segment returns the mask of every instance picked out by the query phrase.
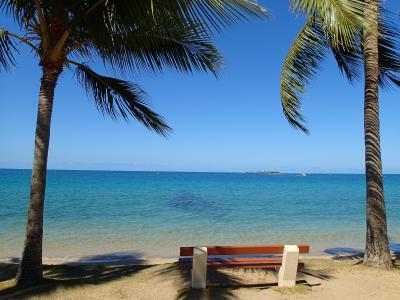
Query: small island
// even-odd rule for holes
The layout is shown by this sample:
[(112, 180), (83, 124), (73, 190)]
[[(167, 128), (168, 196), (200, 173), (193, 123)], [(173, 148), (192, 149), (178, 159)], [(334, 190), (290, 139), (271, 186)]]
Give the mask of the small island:
[(263, 170), (265, 171), (255, 171), (248, 172), (246, 173), (258, 174), (262, 174), (273, 175), (288, 174), (283, 172), (277, 171), (269, 171)]
[(252, 174), (256, 174), (273, 175), (279, 175), (290, 174), (294, 174), (298, 176), (307, 176), (308, 174), (304, 172), (296, 173), (288, 173), (279, 171), (269, 170), (268, 171), (264, 170), (265, 171), (253, 171), (247, 172), (245, 173)]

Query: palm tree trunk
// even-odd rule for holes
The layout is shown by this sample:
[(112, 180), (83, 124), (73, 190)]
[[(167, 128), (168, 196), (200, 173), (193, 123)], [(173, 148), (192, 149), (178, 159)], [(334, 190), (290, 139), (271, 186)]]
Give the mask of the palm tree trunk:
[[(364, 264), (369, 266), (378, 267), (389, 268), (393, 267), (390, 255), (388, 242), (386, 213), (384, 197), (380, 141), (379, 105), (378, 93), (379, 71), (378, 37), (376, 33), (367, 30), (364, 35), (364, 57), (365, 79), (364, 123), (365, 145), (366, 185), (366, 221), (367, 225), (366, 238), (366, 249), (364, 257)], [(377, 30), (379, 10), (379, 1), (375, 0), (370, 0), (365, 3), (373, 4), (375, 8), (369, 8), (365, 14), (372, 18)]]
[(42, 75), (39, 99), (35, 139), (35, 143), (34, 158), (31, 181), (30, 199), (26, 229), (26, 238), (23, 251), (16, 278), (17, 285), (29, 285), (36, 284), (43, 280), (42, 257), (43, 224), (44, 204), (46, 181), (47, 163), (50, 133), (50, 128), (53, 104), (54, 93), (58, 78), (62, 68), (51, 65), (44, 65), (42, 68)]

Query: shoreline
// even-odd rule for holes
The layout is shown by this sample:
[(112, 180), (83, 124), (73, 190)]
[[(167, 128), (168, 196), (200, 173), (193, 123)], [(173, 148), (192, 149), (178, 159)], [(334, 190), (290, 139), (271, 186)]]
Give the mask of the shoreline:
[[(246, 246), (253, 245), (285, 245), (295, 245), (306, 244), (310, 245), (310, 251), (309, 256), (318, 257), (342, 255), (344, 254), (351, 255), (362, 253), (364, 250), (364, 243), (356, 241), (351, 242), (346, 240), (321, 242), (310, 239), (292, 240), (280, 240), (275, 239), (270, 241), (257, 240), (245, 242), (231, 241), (223, 241), (195, 242), (189, 241), (186, 243), (170, 242), (163, 244), (155, 239), (152, 243), (144, 244), (127, 243), (123, 240), (119, 241), (114, 241), (111, 245), (105, 241), (101, 241), (89, 244), (63, 243), (56, 246), (54, 244), (50, 247), (44, 247), (43, 255), (43, 259), (60, 261), (93, 260), (105, 261), (127, 259), (162, 259), (172, 259), (178, 257), (180, 247), (205, 245), (214, 246), (224, 246), (231, 245), (238, 246), (242, 245)], [(22, 245), (19, 247), (10, 247), (10, 249), (3, 249), (0, 252), (0, 261), (9, 260), (17, 260), (21, 254), (22, 249)], [(391, 251), (400, 252), (400, 241), (396, 235), (396, 239), (391, 241), (390, 245)], [(52, 241), (46, 241), (47, 244)]]
[[(164, 258), (156, 257), (139, 257), (133, 258), (110, 257), (107, 259), (102, 258), (98, 258), (95, 254), (94, 256), (70, 257), (55, 257), (49, 258), (43, 257), (43, 265), (78, 265), (76, 266), (85, 265), (156, 265), (169, 264), (178, 262), (179, 257)], [(362, 255), (361, 251), (359, 254), (335, 255), (300, 255), (300, 258), (305, 261), (310, 260), (326, 260), (338, 258), (343, 257), (349, 257)], [(0, 263), (7, 264), (19, 264), (19, 259), (15, 257), (9, 258), (0, 258)]]
[[(158, 248), (158, 252), (153, 249), (130, 249), (124, 248), (120, 249), (116, 248), (111, 249), (96, 247), (89, 247), (89, 249), (101, 249), (101, 252), (80, 251), (77, 249), (72, 250), (64, 247), (63, 251), (58, 251), (54, 249), (50, 251), (45, 251), (43, 255), (43, 264), (52, 265), (63, 264), (86, 265), (95, 264), (106, 265), (134, 265), (159, 264), (176, 262), (179, 257), (179, 246), (195, 246), (186, 244), (177, 246), (171, 247)], [(302, 258), (307, 259), (325, 259), (345, 257), (362, 257), (364, 250), (361, 243), (348, 243), (344, 241), (340, 243), (330, 244), (322, 244), (310, 242), (298, 243), (299, 244), (309, 244), (311, 249), (309, 255), (303, 255)], [(0, 263), (18, 263), (21, 255), (16, 251), (12, 251), (13, 254), (8, 253), (0, 254)], [(391, 252), (396, 253), (400, 258), (400, 243), (392, 241), (390, 247)], [(272, 245), (276, 243), (255, 243), (253, 244), (226, 244), (229, 245)], [(162, 249), (165, 255), (160, 255)]]

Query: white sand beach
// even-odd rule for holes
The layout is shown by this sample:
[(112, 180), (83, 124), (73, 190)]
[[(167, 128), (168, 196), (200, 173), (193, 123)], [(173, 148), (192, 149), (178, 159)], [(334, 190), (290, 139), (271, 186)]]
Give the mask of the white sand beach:
[(298, 275), (298, 282), (295, 288), (277, 288), (276, 272), (258, 270), (228, 269), (208, 272), (208, 287), (204, 290), (194, 290), (190, 288), (190, 272), (179, 270), (174, 262), (161, 260), (150, 261), (143, 265), (102, 265), (96, 264), (78, 265), (74, 264), (54, 265), (47, 265), (44, 273), (49, 281), (35, 288), (20, 289), (13, 287), (13, 278), (16, 268), (15, 264), (1, 264), (0, 298), (11, 299), (25, 298), (30, 299), (203, 299), (361, 299), (398, 299), (400, 292), (400, 264), (399, 260), (393, 270), (384, 271), (363, 266), (359, 257), (343, 257), (339, 258), (319, 257), (305, 258), (305, 267)]

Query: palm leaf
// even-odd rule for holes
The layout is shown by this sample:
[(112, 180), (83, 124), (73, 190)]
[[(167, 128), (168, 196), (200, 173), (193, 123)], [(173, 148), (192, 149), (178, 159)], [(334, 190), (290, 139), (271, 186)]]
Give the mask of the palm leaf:
[(134, 71), (150, 71), (155, 73), (159, 73), (166, 67), (172, 68), (182, 72), (206, 71), (210, 71), (215, 74), (223, 65), (221, 56), (216, 48), (206, 35), (200, 36), (192, 28), (187, 26), (183, 27), (173, 26), (164, 23), (162, 27), (156, 24), (144, 24), (129, 32), (124, 33), (114, 34), (108, 40), (105, 35), (98, 38), (96, 36), (92, 43), (93, 49), (104, 63), (112, 66), (114, 70), (124, 70), (128, 68)]
[(381, 12), (379, 22), (379, 32), (380, 34), (378, 39), (379, 45), (379, 62), (380, 70), (379, 83), (382, 88), (389, 88), (393, 84), (400, 87), (400, 29), (397, 23), (390, 17), (388, 12), (381, 7)]
[(0, 0), (0, 10), (13, 17), (16, 22), (21, 26), (26, 25), (24, 24), (30, 23), (31, 20), (35, 18), (36, 8), (34, 0)]
[[(389, 12), (382, 7), (380, 9), (379, 25), (378, 29), (379, 33), (378, 37), (379, 65), (379, 83), (382, 88), (388, 88), (393, 84), (400, 87), (400, 29), (396, 22), (389, 16)], [(348, 50), (332, 43), (329, 45), (336, 59), (339, 68), (351, 83), (356, 79), (360, 78), (359, 75), (362, 69), (364, 56), (363, 55), (363, 33), (361, 29), (353, 42), (354, 48)]]
[(364, 11), (367, 5), (364, 0), (291, 0), (291, 6), (293, 10), (300, 13), (304, 13), (309, 17), (317, 17), (322, 23), (323, 28), (331, 38), (333, 44), (349, 49), (354, 47), (353, 43), (359, 28), (368, 28), (369, 22), (368, 18), (364, 16)]
[(302, 108), (301, 101), (301, 96), (305, 93), (305, 88), (311, 78), (314, 76), (326, 54), (327, 39), (325, 38), (321, 22), (314, 18), (310, 18), (297, 36), (290, 49), (284, 62), (281, 73), (280, 86), (280, 91), (283, 111), (285, 116), (291, 125), (298, 129), (302, 130), (303, 132), (308, 133), (308, 129), (304, 125), (305, 119), (301, 112)]
[(327, 37), (329, 40), (329, 46), (331, 50), (336, 61), (338, 67), (342, 75), (346, 77), (350, 83), (353, 83), (357, 80), (361, 78), (360, 70), (362, 70), (363, 62), (363, 53), (361, 47), (362, 43), (361, 38), (361, 34), (355, 38), (353, 46), (351, 49), (345, 48), (338, 45), (335, 45), (329, 37)]
[(159, 115), (151, 110), (144, 100), (144, 93), (138, 86), (129, 82), (114, 78), (102, 76), (96, 73), (84, 64), (77, 64), (76, 72), (78, 80), (83, 86), (87, 92), (90, 92), (98, 109), (101, 113), (109, 116), (114, 119), (121, 117), (127, 121), (130, 116), (135, 118), (147, 128), (154, 131), (159, 134), (165, 136), (171, 129)]
[(202, 30), (211, 29), (219, 30), (238, 21), (247, 19), (249, 17), (263, 17), (269, 15), (268, 11), (259, 5), (255, 1), (245, 0), (142, 0), (131, 1), (127, 0), (109, 0), (105, 1), (93, 0), (91, 1), (74, 1), (79, 3), (79, 5), (72, 2), (74, 14), (71, 20), (72, 25), (81, 22), (85, 18), (87, 22), (94, 15), (101, 13), (107, 20), (104, 22), (110, 22), (121, 26), (144, 21), (147, 22), (156, 17), (168, 18), (177, 25), (188, 24), (192, 26), (196, 24), (202, 26)]
[(159, 1), (153, 0), (152, 3), (163, 2), (168, 11), (177, 11), (180, 16), (187, 20), (188, 24), (205, 24), (208, 28), (212, 28), (218, 31), (227, 26), (229, 26), (238, 21), (247, 19), (247, 16), (252, 16), (261, 17), (269, 15), (268, 11), (263, 8), (254, 1), (242, 0), (157, 0)]
[[(363, 44), (363, 32), (362, 28), (357, 28), (352, 44), (350, 48), (335, 43), (331, 34), (324, 30), (324, 25), (321, 20), (315, 21), (316, 17), (311, 17), (301, 32), (299, 33), (288, 54), (283, 67), (281, 77), (281, 96), (284, 113), (291, 125), (306, 132), (308, 131), (304, 126), (304, 118), (301, 112), (301, 96), (304, 94), (306, 86), (317, 70), (322, 59), (324, 58), (325, 50), (329, 48), (333, 53), (340, 71), (346, 76), (350, 83), (353, 83), (355, 79), (359, 79), (362, 70), (364, 57)], [(382, 88), (389, 88), (392, 84), (400, 87), (400, 31), (398, 26), (392, 19), (388, 17), (388, 12), (381, 7), (378, 31), (379, 61), (379, 83)]]
[(0, 65), (4, 70), (8, 70), (10, 66), (14, 65), (15, 63), (14, 54), (12, 53), (17, 52), (17, 48), (15, 46), (8, 33), (5, 29), (0, 28)]
[[(149, 71), (158, 73), (168, 67), (184, 72), (209, 71), (215, 74), (222, 67), (222, 58), (212, 42), (212, 30), (218, 31), (232, 24), (250, 17), (264, 17), (269, 13), (254, 1), (248, 0), (78, 0), (53, 1), (33, 0), (0, 0), (0, 10), (14, 17), (19, 24), (24, 36), (13, 36), (33, 48), (43, 62), (47, 61), (71, 63), (70, 58), (82, 58), (86, 61), (93, 62), (99, 59), (108, 67), (112, 67), (114, 71)], [(147, 127), (161, 134), (165, 134), (169, 129), (160, 116), (151, 111), (143, 100), (143, 95), (137, 86), (125, 81), (100, 75), (94, 72), (86, 65), (77, 64), (77, 76), (88, 92), (92, 94), (99, 110), (113, 118), (121, 117), (125, 119), (133, 116)], [(63, 29), (61, 33), (54, 34), (54, 28)]]

